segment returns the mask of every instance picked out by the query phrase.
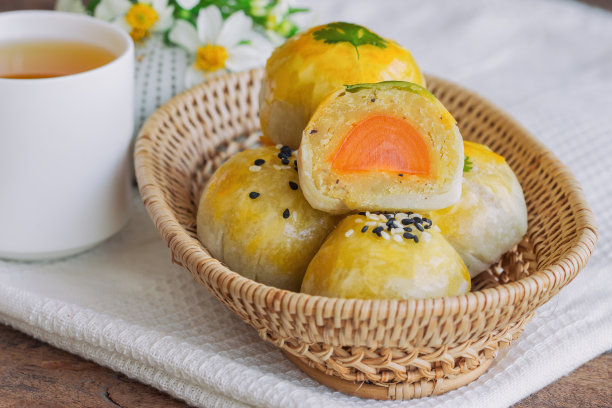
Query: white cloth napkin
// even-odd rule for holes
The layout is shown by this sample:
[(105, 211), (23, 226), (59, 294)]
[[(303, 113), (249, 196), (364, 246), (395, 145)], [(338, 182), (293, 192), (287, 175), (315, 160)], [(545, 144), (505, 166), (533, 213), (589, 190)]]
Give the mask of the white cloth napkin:
[(516, 402), (612, 347), (612, 280), (610, 276), (612, 244), (612, 13), (569, 1), (540, 0), (502, 1), (479, 0), (423, 2), (419, 1), (375, 1), (327, 2), (320, 0), (309, 4), (320, 10), (320, 21), (347, 20), (364, 24), (410, 48), (424, 71), (450, 79), (482, 94), (514, 116), (570, 166), (583, 187), (598, 220), (600, 240), (591, 261), (576, 279), (538, 311), (519, 339), (499, 354), (486, 374), (471, 384), (438, 397), (400, 402), (384, 402), (363, 400), (338, 393), (316, 383), (287, 361), (277, 349), (259, 339), (255, 332), (192, 280), (188, 272), (170, 263), (170, 253), (135, 196), (132, 220), (122, 232), (98, 248), (68, 260), (45, 263), (0, 262), (0, 320), (49, 343), (122, 372), (195, 405), (210, 407), (504, 407)]

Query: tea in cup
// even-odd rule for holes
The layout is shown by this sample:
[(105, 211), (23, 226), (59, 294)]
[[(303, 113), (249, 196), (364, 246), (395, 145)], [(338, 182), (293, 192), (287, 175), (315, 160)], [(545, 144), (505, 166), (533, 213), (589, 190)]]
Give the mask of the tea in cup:
[(19, 11), (0, 13), (0, 258), (31, 260), (55, 258), (71, 255), (95, 246), (120, 230), (128, 220), (131, 201), (131, 143), (134, 131), (134, 50), (131, 38), (112, 24), (86, 16), (54, 11)]

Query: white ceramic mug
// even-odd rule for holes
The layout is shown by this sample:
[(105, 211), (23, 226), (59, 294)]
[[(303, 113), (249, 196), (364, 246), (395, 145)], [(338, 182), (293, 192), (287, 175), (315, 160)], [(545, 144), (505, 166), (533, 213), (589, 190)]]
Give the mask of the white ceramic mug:
[(14, 79), (0, 78), (0, 258), (30, 260), (56, 258), (71, 255), (95, 246), (120, 230), (128, 221), (131, 198), (131, 160), (130, 149), (134, 128), (134, 51), (132, 39), (117, 27), (91, 17), (53, 11), (18, 11), (0, 14), (0, 43), (33, 40), (79, 41), (103, 47), (117, 56), (110, 63), (82, 73), (41, 79)]

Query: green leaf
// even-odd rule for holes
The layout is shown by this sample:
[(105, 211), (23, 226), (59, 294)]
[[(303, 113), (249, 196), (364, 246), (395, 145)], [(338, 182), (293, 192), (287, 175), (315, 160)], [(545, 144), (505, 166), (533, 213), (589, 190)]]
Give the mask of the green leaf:
[(311, 10), (308, 8), (292, 8), (290, 7), (287, 14), (290, 15), (297, 13), (309, 12)]
[(391, 89), (396, 89), (411, 92), (422, 96), (433, 101), (437, 101), (434, 95), (432, 94), (426, 89), (420, 85), (411, 82), (403, 81), (384, 81), (376, 83), (365, 83), (348, 85), (344, 85), (347, 92), (354, 93), (366, 89), (384, 90)]
[(466, 173), (472, 170), (473, 166), (473, 163), (470, 161), (469, 156), (465, 156), (464, 163), (463, 172)]
[(356, 24), (341, 22), (335, 22), (329, 24), (313, 33), (314, 39), (319, 41), (323, 41), (327, 44), (334, 44), (342, 42), (347, 42), (354, 46), (357, 53), (357, 57), (359, 58), (359, 53), (358, 46), (371, 45), (381, 48), (386, 48), (387, 44), (386, 40), (364, 27)]

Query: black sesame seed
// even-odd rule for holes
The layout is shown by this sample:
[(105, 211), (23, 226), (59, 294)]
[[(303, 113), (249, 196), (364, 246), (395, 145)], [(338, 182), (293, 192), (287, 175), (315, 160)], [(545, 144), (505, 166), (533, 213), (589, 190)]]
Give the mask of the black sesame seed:
[(394, 219), (390, 218), (389, 217), (386, 223), (387, 226), (390, 226), (394, 224)]
[(413, 238), (416, 244), (417, 243), (419, 242), (418, 236), (414, 235), (414, 238)]
[(387, 219), (388, 220), (394, 216), (391, 214), (385, 213), (384, 215)]
[(284, 216), (282, 217), (286, 219), (289, 218), (290, 214), (290, 213), (289, 209), (285, 209), (282, 215)]
[(371, 98), (370, 100), (371, 102), (375, 102), (376, 99), (375, 98)]
[(278, 153), (277, 157), (278, 157), (281, 159), (288, 159), (290, 158), (292, 154), (291, 150), (282, 150)]
[(382, 231), (383, 231), (383, 227), (381, 226), (379, 226), (375, 228), (372, 231), (373, 233), (378, 235), (379, 236), (380, 236)]
[(283, 165), (288, 165), (290, 163), (288, 159), (286, 158), (282, 158), (281, 161)]
[(317, 133), (317, 130), (316, 129), (312, 129), (309, 133), (312, 134)]
[(416, 223), (414, 224), (417, 229), (422, 232), (424, 231), (424, 226), (423, 228), (422, 224), (418, 223)]
[(364, 226), (361, 230), (362, 233), (364, 233), (368, 230), (369, 226), (365, 225), (367, 226)]
[(297, 190), (298, 188), (298, 187), (297, 183), (293, 182), (294, 181), (289, 181), (289, 185), (292, 190)]
[(427, 225), (424, 226), (425, 229), (427, 229), (431, 228), (433, 224), (432, 220), (429, 219), (424, 217), (423, 220)]
[(409, 218), (406, 218), (402, 219), (401, 223), (404, 225), (409, 225), (414, 223), (414, 220)]
[(280, 151), (284, 153), (288, 153), (290, 156), (292, 152), (292, 149), (288, 146), (285, 145), (281, 147)]
[(403, 238), (408, 239), (413, 239), (415, 236), (412, 234), (408, 232), (404, 232), (406, 233), (403, 233)]
[(249, 196), (251, 199), (255, 199), (260, 196), (260, 193), (256, 192), (251, 192), (250, 191)]
[(403, 177), (403, 174), (401, 173), (398, 174), (399, 177)]
[(266, 161), (262, 159), (258, 159), (254, 161), (254, 165), (260, 166), (264, 164), (265, 162)]
[(403, 230), (409, 232), (413, 231), (412, 230), (412, 228), (408, 227), (404, 227)]
[(367, 214), (364, 212), (360, 212), (357, 214), (364, 216)]
[(418, 217), (414, 217), (411, 219), (413, 219), (415, 223), (420, 223), (418, 224), (422, 223), (423, 219), (422, 221), (422, 218)]

